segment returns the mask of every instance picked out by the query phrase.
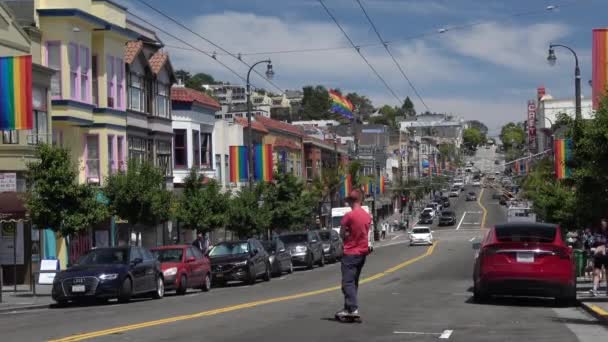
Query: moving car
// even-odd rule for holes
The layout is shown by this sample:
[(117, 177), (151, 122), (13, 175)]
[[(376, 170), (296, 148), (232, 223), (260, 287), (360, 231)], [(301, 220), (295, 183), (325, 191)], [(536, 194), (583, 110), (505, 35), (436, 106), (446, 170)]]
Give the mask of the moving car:
[[(332, 221), (331, 228), (339, 234), (341, 226), (341, 221), (345, 214), (353, 210), (349, 207), (339, 207), (335, 208), (332, 208)], [(368, 247), (370, 251), (374, 251), (374, 232), (372, 228), (374, 225), (374, 218), (370, 210), (369, 206), (364, 205), (361, 209), (365, 210), (368, 214), (372, 215), (372, 220), (368, 234)]]
[(456, 217), (454, 212), (450, 211), (443, 211), (439, 217), (439, 224), (440, 226), (447, 225), (454, 225), (456, 222)]
[(240, 281), (255, 285), (256, 280), (261, 277), (266, 281), (270, 281), (271, 277), (271, 267), (268, 254), (265, 250), (260, 241), (256, 239), (248, 239), (250, 240), (232, 241), (221, 242), (213, 247), (208, 254), (211, 261), (212, 281), (220, 285), (225, 285), (227, 281)]
[(460, 188), (457, 186), (453, 186), (449, 194), (449, 197), (459, 197), (460, 193)]
[(338, 261), (343, 255), (343, 244), (342, 240), (339, 235), (335, 230), (322, 230), (318, 232), (318, 233), (322, 242), (324, 256), (327, 261), (331, 263)]
[(422, 213), (427, 213), (432, 217), (434, 218), (436, 216), (436, 212), (434, 206), (430, 205), (427, 205), (427, 207), (423, 209)]
[(477, 200), (476, 193), (474, 192), (468, 192), (466, 196), (466, 201), (475, 201)]
[(77, 264), (57, 274), (54, 279), (52, 289), (52, 297), (58, 304), (63, 305), (70, 301), (77, 301), (85, 299), (96, 299), (103, 302), (111, 298), (117, 298), (121, 302), (128, 302), (132, 296), (149, 296), (156, 299), (164, 297), (164, 282), (160, 264), (148, 250), (140, 247), (131, 246), (129, 247), (101, 248), (93, 249), (81, 258)]
[(271, 272), (273, 276), (281, 276), (285, 272), (291, 274), (293, 271), (293, 265), (291, 259), (291, 254), (286, 248), (283, 242), (279, 239), (275, 239), (271, 241), (261, 241), (262, 245), (268, 254), (271, 267)]
[(211, 287), (211, 268), (209, 259), (197, 248), (190, 245), (172, 245), (152, 248), (151, 252), (160, 263), (161, 269), (163, 273), (164, 284), (166, 290), (176, 290), (177, 294), (185, 294), (188, 288), (202, 289), (204, 291), (209, 291)]
[(420, 214), (419, 218), (419, 222), (423, 224), (432, 224), (434, 220), (434, 216), (431, 215), (430, 212), (426, 211), (424, 211)]
[(450, 207), (450, 202), (448, 197), (446, 196), (442, 196), (441, 199), (442, 205), (445, 209), (446, 208)]
[(428, 227), (414, 227), (410, 233), (410, 246), (417, 245), (433, 245), (433, 239), (432, 230)]
[(478, 178), (478, 180), (473, 180), (472, 185), (472, 186), (476, 187), (480, 187), (481, 186), (481, 182)]
[(286, 245), (286, 249), (290, 251), (293, 265), (297, 266), (306, 266), (308, 270), (313, 268), (315, 263), (322, 268), (325, 264), (325, 259), (321, 239), (316, 231), (310, 231), (306, 232), (299, 232), (283, 234), (278, 237)]
[(475, 262), (473, 277), (474, 283), (474, 299), (480, 303), (492, 295), (522, 295), (548, 297), (554, 297), (563, 304), (570, 304), (576, 301), (576, 279), (575, 266), (572, 249), (568, 247), (562, 237), (564, 233), (558, 225), (551, 224), (524, 222), (501, 224), (492, 228), (481, 243), (479, 252)]

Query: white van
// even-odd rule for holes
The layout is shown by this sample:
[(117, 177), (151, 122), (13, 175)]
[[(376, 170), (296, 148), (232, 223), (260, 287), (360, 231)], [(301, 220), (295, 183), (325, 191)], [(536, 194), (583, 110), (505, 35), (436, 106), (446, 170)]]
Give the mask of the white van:
[[(351, 211), (351, 207), (339, 207), (337, 208), (332, 208), (332, 229), (339, 233), (341, 226), (341, 220), (345, 214)], [(374, 218), (372, 214), (372, 220), (368, 235), (368, 243), (370, 251), (373, 251), (374, 247)], [(365, 211), (371, 215), (370, 208), (367, 206), (361, 206)]]

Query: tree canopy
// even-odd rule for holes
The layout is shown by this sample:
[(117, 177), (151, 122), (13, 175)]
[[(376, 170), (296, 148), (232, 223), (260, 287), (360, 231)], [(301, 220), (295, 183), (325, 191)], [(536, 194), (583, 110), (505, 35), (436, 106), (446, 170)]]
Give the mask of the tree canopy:
[(303, 87), (303, 94), (301, 114), (301, 119), (306, 120), (316, 120), (325, 119), (329, 117), (330, 101), (329, 94), (327, 89), (320, 85), (314, 86), (307, 86)]
[(481, 145), (485, 143), (486, 141), (485, 135), (481, 134), (483, 133), (478, 129), (476, 128), (468, 128), (463, 131), (463, 140), (464, 144), (470, 148), (473, 148)]
[(416, 116), (416, 113), (413, 102), (411, 100), (408, 95), (404, 101), (401, 107), (401, 114), (407, 117), (411, 117)]

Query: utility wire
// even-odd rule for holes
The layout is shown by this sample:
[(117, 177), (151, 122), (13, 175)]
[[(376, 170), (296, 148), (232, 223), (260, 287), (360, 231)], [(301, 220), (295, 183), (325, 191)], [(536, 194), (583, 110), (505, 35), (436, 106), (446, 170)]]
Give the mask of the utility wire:
[(400, 72), (425, 108), (429, 112), (431, 112), (430, 108), (425, 102), (413, 83), (406, 74), (403, 69), (394, 56), (390, 50), (388, 44), (387, 45), (378, 30), (375, 24), (367, 12), (362, 3), (361, 0), (356, 0), (364, 14), (377, 36), (380, 41), (383, 45), (386, 51), (393, 61), (395, 65), (396, 65)]
[[(138, 1), (155, 12), (196, 36), (219, 49), (228, 55), (236, 59), (245, 65), (249, 68), (252, 66), (246, 62), (242, 60), (242, 58), (228, 51), (221, 46), (200, 34), (196, 32), (184, 25), (179, 21), (143, 0), (136, 0)], [(280, 87), (271, 81), (266, 77), (256, 70), (254, 68), (253, 72), (255, 73), (280, 92), (283, 95), (284, 90)]]
[(395, 98), (399, 104), (403, 101), (397, 96), (395, 92), (390, 86), (378, 72), (371, 64), (366, 57), (362, 54), (360, 50), (360, 46), (356, 45), (348, 35), (331, 12), (324, 3), (323, 0), (318, 0), (319, 2), (336, 25), (347, 39), (358, 54), (365, 62), (368, 66), (374, 73), (377, 77), (384, 85)]

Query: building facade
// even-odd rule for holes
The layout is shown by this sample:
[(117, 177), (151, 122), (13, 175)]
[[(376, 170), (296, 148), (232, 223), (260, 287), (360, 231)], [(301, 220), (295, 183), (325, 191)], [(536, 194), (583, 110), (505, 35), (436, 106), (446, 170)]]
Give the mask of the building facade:
[[(552, 137), (555, 132), (553, 131), (552, 127), (557, 120), (560, 114), (565, 114), (571, 118), (575, 118), (575, 101), (573, 98), (569, 99), (554, 99), (551, 95), (547, 94), (539, 98), (536, 115), (537, 125), (537, 135), (536, 139), (537, 147), (536, 151), (541, 152), (551, 148)], [(583, 98), (581, 101), (581, 110), (583, 119), (591, 119), (594, 114), (592, 100), (588, 98)]]
[[(293, 174), (295, 176), (302, 179), (307, 179), (306, 171), (303, 167), (304, 153), (304, 146), (303, 142), (304, 134), (301, 128), (284, 122), (261, 116), (256, 116), (255, 121), (263, 125), (269, 132), (264, 138), (263, 143), (273, 145), (273, 160), (275, 165), (274, 169)], [(312, 169), (311, 161), (306, 161), (306, 169)]]

